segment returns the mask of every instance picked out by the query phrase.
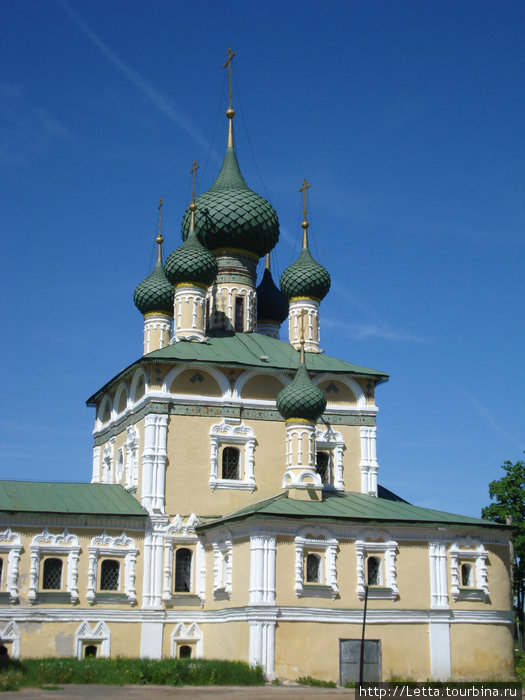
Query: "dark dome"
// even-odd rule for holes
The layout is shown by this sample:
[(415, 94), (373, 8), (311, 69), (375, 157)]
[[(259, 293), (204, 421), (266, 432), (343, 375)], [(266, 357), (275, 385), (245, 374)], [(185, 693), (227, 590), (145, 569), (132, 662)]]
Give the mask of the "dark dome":
[(326, 407), (327, 400), (323, 393), (309, 378), (304, 363), (300, 363), (299, 367), (292, 383), (281, 390), (276, 399), (277, 407), (281, 415), (286, 419), (296, 418), (307, 420), (314, 422), (322, 415)]
[[(199, 238), (210, 251), (222, 248), (236, 248), (253, 252), (259, 257), (272, 250), (279, 238), (279, 224), (277, 215), (271, 204), (248, 187), (241, 173), (233, 147), (228, 147), (219, 175), (210, 189), (196, 198), (197, 210), (195, 220), (195, 229)], [(182, 224), (183, 239), (187, 238), (190, 225), (190, 209), (186, 210)]]
[(168, 281), (164, 273), (161, 262), (157, 262), (154, 269), (151, 274), (140, 283), (135, 290), (134, 295), (134, 303), (142, 314), (157, 312), (173, 314), (173, 308), (174, 292), (173, 287)]
[(167, 277), (173, 286), (174, 285), (185, 282), (202, 284), (209, 286), (213, 281), (217, 274), (217, 263), (214, 256), (200, 243), (194, 231), (191, 231), (183, 244), (169, 255), (165, 263), (164, 268)]
[(280, 324), (287, 318), (289, 310), (288, 302), (285, 296), (274, 283), (270, 269), (265, 269), (263, 277), (259, 285), (256, 290), (257, 298), (257, 320), (263, 320), (274, 321)]
[(315, 261), (307, 247), (304, 247), (296, 261), (285, 269), (281, 277), (280, 284), (282, 290), (289, 300), (294, 297), (312, 297), (321, 300), (325, 297), (330, 288), (331, 281), (329, 273), (322, 265)]

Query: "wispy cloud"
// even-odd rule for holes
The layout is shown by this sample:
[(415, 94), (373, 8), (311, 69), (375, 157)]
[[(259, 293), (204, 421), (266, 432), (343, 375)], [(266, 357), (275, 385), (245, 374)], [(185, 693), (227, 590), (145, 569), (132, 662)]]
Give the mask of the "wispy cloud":
[(399, 342), (412, 342), (426, 344), (431, 343), (428, 339), (403, 331), (372, 323), (354, 324), (342, 322), (334, 319), (323, 317), (323, 325), (341, 330), (347, 332), (350, 336), (359, 340), (370, 338), (377, 338)]
[(497, 423), (487, 407), (480, 402), (466, 390), (459, 388), (459, 390), (471, 404), (481, 418), (496, 431), (503, 435), (508, 440), (517, 446), (522, 451), (525, 447), (525, 442), (519, 440), (514, 436), (510, 434), (501, 426)]
[(0, 140), (0, 162), (6, 164), (23, 163), (29, 158), (47, 151), (55, 143), (61, 141), (75, 143), (77, 139), (68, 127), (46, 110), (33, 104), (26, 94), (22, 84), (0, 81), (0, 120), (2, 125)]
[(56, 0), (57, 4), (63, 9), (70, 18), (90, 40), (93, 44), (124, 77), (130, 82), (144, 95), (149, 99), (151, 103), (167, 116), (173, 122), (184, 131), (205, 151), (209, 151), (209, 142), (200, 132), (190, 114), (173, 103), (169, 98), (143, 78), (139, 73), (128, 65), (107, 46), (102, 40), (68, 4), (65, 0)]

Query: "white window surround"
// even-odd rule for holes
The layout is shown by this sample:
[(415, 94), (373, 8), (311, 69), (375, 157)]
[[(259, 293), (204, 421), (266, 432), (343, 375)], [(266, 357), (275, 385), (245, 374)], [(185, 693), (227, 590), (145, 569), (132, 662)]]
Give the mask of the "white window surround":
[(80, 661), (83, 657), (83, 652), (85, 647), (91, 644), (96, 644), (100, 649), (100, 653), (96, 656), (105, 657), (110, 657), (110, 632), (106, 624), (102, 621), (98, 622), (93, 629), (86, 620), (79, 627), (75, 634), (75, 640), (76, 656)]
[(396, 541), (385, 538), (381, 542), (377, 533), (363, 533), (362, 538), (355, 540), (357, 581), (357, 594), (359, 599), (363, 600), (365, 596), (366, 574), (366, 559), (368, 555), (383, 554), (381, 565), (385, 568), (381, 573), (380, 580), (385, 582), (384, 587), (368, 586), (368, 598), (396, 600), (399, 596), (395, 561), (398, 543)]
[(18, 659), (20, 652), (20, 630), (16, 622), (12, 621), (7, 623), (3, 629), (0, 629), (0, 643), (11, 643), (11, 653), (10, 655), (12, 659)]
[(345, 486), (343, 476), (343, 452), (345, 448), (345, 443), (341, 433), (334, 431), (330, 426), (325, 430), (317, 428), (315, 432), (315, 439), (316, 451), (322, 451), (329, 452), (331, 457), (332, 477), (332, 484), (324, 486), (332, 486), (337, 490), (344, 491)]
[[(454, 540), (451, 544), (449, 551), (450, 558), (451, 580), (451, 594), (454, 601), (459, 600), (476, 600), (484, 602), (488, 600), (489, 594), (487, 567), (487, 561), (488, 553), (481, 541), (468, 535), (467, 537)], [(475, 588), (466, 588), (461, 586), (460, 569), (462, 563), (473, 563), (474, 582)]]
[(115, 482), (113, 467), (114, 465), (114, 449), (115, 437), (111, 437), (104, 447), (102, 454), (102, 475), (101, 482), (110, 484)]
[(233, 550), (233, 543), (231, 539), (224, 540), (212, 543), (213, 553), (213, 592), (215, 598), (229, 598), (232, 591)]
[[(204, 548), (200, 540), (195, 533), (195, 528), (201, 522), (197, 515), (191, 514), (185, 523), (180, 515), (176, 516), (166, 530), (164, 542), (164, 561), (162, 601), (171, 602), (174, 596), (187, 596), (192, 594), (199, 597), (202, 605), (205, 601), (205, 577), (206, 573)], [(190, 593), (174, 593), (174, 568), (175, 562), (174, 549), (189, 544), (193, 554), (192, 559), (192, 589)]]
[(178, 647), (187, 644), (195, 647), (195, 658), (202, 658), (203, 654), (202, 634), (199, 627), (195, 622), (191, 623), (180, 622), (175, 628), (171, 636), (171, 654), (172, 658), (177, 658)]
[(31, 556), (28, 600), (32, 603), (37, 602), (39, 582), (40, 564), (43, 555), (57, 555), (61, 557), (67, 556), (66, 590), (70, 595), (70, 600), (73, 605), (79, 600), (78, 583), (78, 564), (80, 548), (77, 536), (69, 533), (66, 527), (62, 534), (51, 534), (48, 529), (44, 528), (41, 534), (35, 536), (30, 546)]
[[(255, 437), (254, 431), (243, 423), (240, 419), (224, 418), (220, 424), (213, 425), (210, 430), (211, 449), (210, 454), (210, 475), (209, 484), (212, 491), (216, 489), (248, 490), (252, 493), (256, 486), (254, 474), (254, 463)], [(244, 451), (240, 455), (240, 479), (223, 479), (219, 477), (220, 461), (219, 456), (220, 448), (227, 446), (244, 447)]]
[(20, 534), (14, 532), (8, 527), (6, 530), (0, 531), (0, 554), (7, 554), (7, 565), (4, 569), (2, 576), (5, 583), (4, 589), (9, 595), (9, 603), (16, 603), (19, 595), (18, 590), (18, 583), (19, 563), (22, 546)]
[(133, 539), (129, 537), (123, 531), (119, 537), (111, 537), (104, 531), (101, 535), (94, 537), (89, 546), (89, 560), (87, 600), (92, 605), (96, 602), (97, 590), (98, 558), (103, 557), (120, 560), (124, 559), (124, 593), (129, 604), (133, 605), (136, 600), (135, 583), (135, 567), (138, 550)]
[[(316, 528), (307, 527), (300, 531), (295, 538), (296, 553), (295, 568), (295, 584), (294, 589), (297, 597), (316, 595), (322, 595), (322, 587), (326, 588), (327, 594), (334, 599), (338, 596), (339, 592), (337, 581), (336, 559), (338, 546), (338, 541), (326, 529), (315, 527)], [(306, 556), (311, 553), (320, 555), (321, 559), (320, 566), (321, 581), (317, 584), (306, 583), (305, 564)]]

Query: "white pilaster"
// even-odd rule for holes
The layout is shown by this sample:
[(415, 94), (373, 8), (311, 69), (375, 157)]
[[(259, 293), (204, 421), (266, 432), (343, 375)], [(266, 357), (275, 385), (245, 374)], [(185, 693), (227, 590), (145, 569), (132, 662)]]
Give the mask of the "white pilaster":
[(429, 544), (430, 584), (431, 609), (441, 609), (449, 607), (448, 600), (448, 589), (446, 559), (446, 546), (444, 542), (436, 541), (431, 541)]
[(431, 663), (431, 675), (433, 680), (445, 681), (451, 678), (450, 630), (448, 618), (440, 620), (431, 620), (429, 624), (430, 657)]
[(144, 450), (142, 456), (142, 488), (141, 503), (150, 513), (165, 514), (165, 473), (167, 454), (167, 435), (168, 415), (149, 414), (145, 417), (144, 440)]
[(276, 541), (275, 536), (267, 535), (254, 535), (250, 537), (250, 580), (249, 603), (253, 605), (274, 605), (276, 592), (275, 585), (275, 575)]
[(361, 492), (370, 495), (377, 496), (377, 477), (379, 466), (377, 460), (377, 454), (376, 437), (377, 431), (376, 426), (361, 426), (360, 431), (361, 455), (360, 465), (361, 475)]
[(254, 620), (249, 622), (249, 663), (253, 666), (261, 666), (268, 681), (275, 679), (275, 621), (264, 621)]
[(160, 622), (142, 622), (141, 639), (141, 645), (140, 654), (141, 658), (162, 659), (163, 624)]

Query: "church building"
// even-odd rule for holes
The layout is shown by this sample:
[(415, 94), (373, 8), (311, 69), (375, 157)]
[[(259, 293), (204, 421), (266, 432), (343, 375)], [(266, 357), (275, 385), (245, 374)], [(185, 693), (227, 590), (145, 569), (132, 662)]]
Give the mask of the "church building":
[[(510, 528), (479, 519), (413, 506), (379, 485), (376, 449), (376, 388), (388, 380), (386, 373), (330, 356), (321, 349), (322, 303), (330, 288), (330, 274), (310, 253), (305, 181), (302, 249), (297, 259), (282, 274), (279, 287), (271, 275), (270, 254), (279, 240), (279, 220), (273, 206), (247, 186), (234, 147), (234, 116), (230, 91), (226, 151), (221, 169), (209, 191), (194, 196), (182, 218), (182, 244), (164, 259), (159, 211), (158, 255), (154, 269), (135, 289), (134, 302), (143, 318), (144, 354), (112, 378), (87, 401), (96, 410), (91, 483), (0, 482), (0, 652), (12, 657), (93, 656), (222, 658), (263, 666), (267, 679), (307, 676), (342, 683), (358, 678), (362, 627), (366, 596), (364, 680), (386, 680), (393, 676), (417, 679), (512, 679), (514, 671), (510, 577)], [(265, 257), (263, 278), (257, 283), (257, 263)]]

